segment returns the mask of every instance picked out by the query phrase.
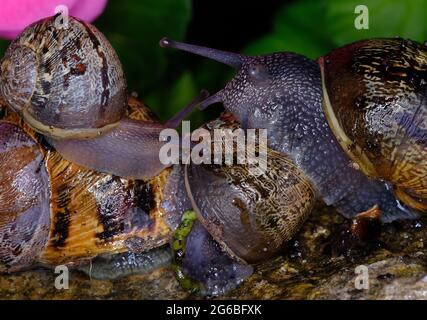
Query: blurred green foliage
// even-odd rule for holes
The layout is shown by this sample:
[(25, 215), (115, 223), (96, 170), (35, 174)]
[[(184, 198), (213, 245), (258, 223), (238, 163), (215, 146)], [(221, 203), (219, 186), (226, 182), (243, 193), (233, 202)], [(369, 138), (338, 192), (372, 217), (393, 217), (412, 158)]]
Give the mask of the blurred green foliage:
[[(158, 40), (165, 36), (180, 40), (185, 39), (186, 32), (192, 16), (192, 0), (128, 0), (116, 1), (110, 0), (105, 12), (95, 23), (113, 44), (123, 64), (130, 90), (138, 92), (140, 97), (149, 104), (162, 120), (166, 120), (180, 109), (199, 92), (202, 87), (214, 92), (223, 87), (233, 71), (216, 63), (201, 59), (182, 58), (185, 54), (173, 50), (161, 49), (158, 45)], [(242, 51), (247, 54), (262, 54), (278, 51), (292, 51), (314, 58), (322, 55), (335, 48), (362, 38), (399, 36), (422, 42), (427, 40), (427, 0), (408, 0), (404, 1), (384, 0), (344, 0), (297, 0), (285, 5), (274, 14), (271, 31), (258, 39), (254, 39)], [(357, 30), (354, 26), (355, 15), (354, 10), (358, 4), (365, 4), (369, 9), (369, 30)], [(194, 111), (191, 117), (194, 128), (208, 118), (207, 113)], [(7, 41), (0, 41), (0, 54), (7, 45)], [(217, 23), (221, 23), (220, 16)]]
[[(365, 1), (355, 0), (300, 0), (283, 7), (276, 16), (272, 32), (257, 40), (248, 46), (245, 52), (249, 54), (258, 54), (279, 51), (293, 51), (307, 56), (314, 59), (337, 47), (365, 38), (399, 36), (421, 42), (427, 40), (427, 0), (407, 0), (403, 1), (387, 0), (369, 0)], [(354, 12), (356, 5), (365, 4), (369, 10), (369, 29), (363, 29), (359, 30), (354, 27), (354, 21), (357, 16)]]
[(145, 95), (161, 83), (165, 73), (167, 62), (166, 56), (167, 52), (159, 47), (158, 43), (163, 36), (168, 35), (172, 38), (183, 39), (188, 24), (191, 18), (191, 0), (145, 0), (141, 1), (129, 0), (110, 1), (105, 11), (95, 24), (108, 38), (116, 50), (123, 64), (130, 90), (135, 90)]

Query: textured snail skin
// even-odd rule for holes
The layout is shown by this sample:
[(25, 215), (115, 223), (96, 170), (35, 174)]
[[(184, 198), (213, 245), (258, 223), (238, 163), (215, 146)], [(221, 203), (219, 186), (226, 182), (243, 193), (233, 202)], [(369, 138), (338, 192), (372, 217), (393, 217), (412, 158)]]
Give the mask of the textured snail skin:
[[(399, 218), (416, 216), (409, 209), (405, 209), (395, 198), (392, 192), (385, 183), (370, 178), (351, 166), (351, 161), (337, 141), (327, 122), (322, 109), (322, 92), (320, 69), (316, 63), (298, 55), (283, 53), (265, 57), (248, 58), (222, 93), (224, 106), (234, 114), (238, 115), (238, 119), (249, 128), (266, 128), (269, 134), (269, 146), (276, 150), (289, 154), (298, 166), (312, 181), (316, 190), (327, 205), (334, 205), (344, 216), (351, 217), (370, 208), (376, 204), (381, 208), (383, 221), (389, 221)], [(254, 86), (251, 73), (253, 65), (264, 66), (264, 86)]]
[[(95, 138), (80, 140), (82, 139), (58, 139), (60, 140), (49, 139), (49, 141), (62, 156), (68, 160), (77, 164), (103, 172), (114, 172), (114, 174), (124, 178), (134, 178), (145, 179), (153, 177), (160, 173), (166, 166), (159, 162), (159, 150), (165, 142), (159, 141), (160, 132), (166, 127), (158, 123), (147, 123), (141, 126), (141, 122), (129, 119), (122, 119), (117, 127)], [(140, 155), (144, 155), (142, 160)], [(132, 144), (132, 148), (128, 147)]]
[(186, 239), (186, 246), (185, 255), (182, 262), (182, 271), (185, 275), (189, 275), (194, 282), (201, 285), (200, 294), (205, 295), (221, 295), (235, 288), (243, 282), (243, 280), (252, 274), (254, 269), (253, 266), (237, 261), (229, 256), (220, 245), (216, 242), (199, 221), (195, 221), (190, 233)]
[(290, 155), (297, 165), (312, 181), (317, 194), (329, 205), (334, 205), (344, 216), (351, 217), (378, 204), (383, 214), (381, 218), (385, 223), (400, 218), (414, 218), (419, 214), (395, 198), (391, 181), (387, 183), (368, 177), (354, 166), (353, 162), (343, 149), (329, 126), (322, 107), (322, 84), (319, 64), (298, 54), (282, 52), (261, 56), (245, 56), (176, 42), (163, 38), (161, 45), (195, 53), (228, 64), (238, 70), (235, 77), (220, 91), (201, 104), (201, 109), (217, 102), (222, 102), (226, 110), (232, 113), (244, 128), (263, 128), (268, 130), (269, 147), (273, 149)]
[(86, 264), (80, 267), (79, 270), (89, 275), (91, 279), (107, 279), (112, 280), (127, 276), (134, 274), (149, 273), (159, 267), (170, 264), (172, 256), (168, 246), (164, 246), (144, 252), (136, 252), (128, 251), (123, 253), (113, 254), (106, 254), (98, 256), (92, 260), (90, 264)]
[[(175, 190), (179, 187), (178, 181), (183, 179), (182, 171), (179, 167), (166, 169), (154, 178), (147, 181), (131, 180), (92, 171), (63, 159), (58, 152), (47, 145), (42, 136), (36, 133), (22, 121), (18, 115), (1, 106), (0, 136), (2, 140), (0, 156), (0, 240), (0, 272), (13, 272), (33, 267), (38, 265), (49, 266), (64, 264), (71, 266), (79, 266), (100, 255), (110, 255), (125, 252), (133, 252), (135, 257), (140, 253), (167, 244), (176, 226), (180, 213), (192, 205), (185, 199), (177, 199), (176, 195), (183, 195)], [(151, 122), (155, 121), (148, 110), (134, 99), (130, 99), (127, 114), (130, 118)], [(124, 265), (117, 270), (119, 275), (139, 268), (146, 269), (147, 263), (141, 263), (146, 257), (138, 256), (139, 262), (128, 268)], [(152, 260), (164, 263), (164, 258)], [(169, 181), (169, 174), (175, 178)], [(117, 266), (121, 260), (115, 262)], [(172, 216), (177, 214), (178, 218)]]

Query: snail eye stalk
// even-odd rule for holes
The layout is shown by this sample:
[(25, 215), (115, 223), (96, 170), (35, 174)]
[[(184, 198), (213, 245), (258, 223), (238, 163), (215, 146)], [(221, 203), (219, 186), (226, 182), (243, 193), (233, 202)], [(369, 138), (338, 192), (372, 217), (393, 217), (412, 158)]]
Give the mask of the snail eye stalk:
[(159, 43), (161, 47), (166, 48), (172, 48), (188, 52), (208, 58), (219, 62), (227, 65), (236, 69), (239, 69), (242, 65), (244, 61), (244, 56), (240, 54), (209, 48), (201, 46), (193, 45), (175, 41), (167, 38), (162, 38)]

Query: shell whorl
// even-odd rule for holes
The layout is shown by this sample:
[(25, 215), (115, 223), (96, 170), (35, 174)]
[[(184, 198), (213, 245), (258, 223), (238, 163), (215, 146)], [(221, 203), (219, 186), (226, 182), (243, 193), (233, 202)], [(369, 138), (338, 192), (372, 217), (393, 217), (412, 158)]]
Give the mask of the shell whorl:
[(50, 203), (49, 177), (43, 161), (43, 154), (36, 142), (20, 127), (11, 123), (0, 121), (0, 255), (0, 272), (10, 272), (29, 267), (39, 260), (41, 255), (47, 244), (50, 225), (49, 207)]
[(324, 90), (324, 109), (329, 123), (342, 147), (367, 175), (391, 182), (394, 186), (397, 196), (404, 202), (416, 210), (427, 211), (427, 48), (418, 43), (401, 39), (373, 39), (357, 42), (335, 50), (320, 60)]
[[(39, 21), (27, 27), (8, 49), (3, 60), (2, 69), (9, 73), (2, 72), (1, 92), (5, 99), (35, 130), (56, 138), (66, 138), (71, 137), (82, 138), (95, 136), (114, 127), (124, 114), (126, 103), (126, 83), (121, 64), (112, 46), (100, 31), (90, 24), (70, 17), (67, 29), (56, 27), (54, 16)], [(15, 69), (20, 71), (19, 83), (25, 83), (24, 90), (13, 90), (20, 84), (15, 84), (16, 79), (8, 77), (16, 74)]]
[[(298, 231), (313, 207), (316, 197), (314, 189), (309, 179), (298, 169), (293, 161), (283, 153), (268, 149), (266, 158), (267, 164), (267, 171), (257, 176), (250, 172), (248, 163), (243, 164), (223, 165), (186, 165), (186, 179), (187, 191), (200, 221), (216, 241), (223, 245), (228, 252), (236, 258), (251, 263), (255, 263), (272, 256)], [(211, 130), (222, 128), (239, 128), (238, 124), (230, 114), (223, 114), (220, 120), (213, 121), (206, 126)]]

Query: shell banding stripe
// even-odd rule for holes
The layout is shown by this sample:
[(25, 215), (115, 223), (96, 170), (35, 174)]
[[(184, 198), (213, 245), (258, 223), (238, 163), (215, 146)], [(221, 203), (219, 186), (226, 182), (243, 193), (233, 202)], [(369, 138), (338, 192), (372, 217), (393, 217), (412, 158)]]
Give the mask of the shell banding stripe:
[(56, 206), (57, 208), (56, 213), (52, 222), (53, 226), (51, 238), (51, 243), (56, 247), (64, 247), (67, 239), (69, 235), (70, 219), (70, 215), (71, 213), (69, 209), (70, 201), (70, 197), (69, 193), (72, 191), (66, 186), (61, 186), (57, 191), (57, 201)]
[[(372, 92), (372, 99), (379, 94), (384, 96), (396, 94), (409, 95), (420, 90), (425, 88), (427, 76), (427, 52), (414, 45), (410, 42), (403, 40), (390, 40), (386, 42), (376, 42), (369, 46), (363, 46), (358, 50), (354, 60), (353, 66), (355, 73), (363, 75), (365, 83), (368, 89), (377, 87), (370, 86), (370, 82), (375, 82), (380, 81), (381, 85), (381, 92)], [(394, 87), (399, 84), (400, 90), (396, 92)], [(392, 91), (383, 91), (388, 89)], [(368, 92), (367, 98), (370, 97)]]
[(101, 71), (102, 89), (103, 87), (101, 98), (101, 106), (107, 107), (110, 95), (110, 91), (109, 86), (110, 86), (108, 62), (102, 47), (97, 37), (93, 32), (90, 26), (86, 22), (82, 22), (84, 26), (93, 45), (93, 47), (96, 51), (102, 62)]
[(57, 46), (63, 41), (58, 36), (58, 34), (54, 26), (47, 20), (43, 23), (35, 25), (35, 29), (31, 32), (23, 36), (19, 42), (32, 49), (37, 54), (38, 72), (38, 79), (36, 83), (36, 87), (30, 101), (30, 104), (40, 108), (44, 107), (48, 100), (51, 92), (53, 78), (52, 73), (54, 68), (60, 59), (60, 55), (65, 53), (64, 52), (67, 48), (66, 44), (61, 50), (56, 50)]
[[(93, 257), (102, 253), (112, 253), (128, 251), (138, 245), (140, 250), (145, 250), (157, 247), (167, 242), (171, 234), (171, 230), (159, 216), (163, 214), (159, 208), (161, 197), (151, 193), (144, 196), (155, 197), (155, 205), (149, 213), (136, 206), (141, 204), (135, 193), (136, 182), (127, 181), (107, 175), (88, 172), (77, 166), (60, 159), (56, 155), (51, 164), (59, 172), (65, 170), (65, 176), (51, 177), (53, 191), (52, 204), (52, 218), (55, 226), (64, 221), (68, 227), (60, 230), (64, 241), (59, 243), (56, 239), (54, 231), (59, 231), (53, 227), (50, 242), (41, 259), (47, 264), (54, 262), (74, 262)], [(60, 183), (64, 183), (68, 191), (72, 190), (72, 197), (67, 200), (68, 205), (66, 209), (60, 207), (64, 204)], [(147, 183), (150, 184), (162, 184), (167, 177), (168, 173), (167, 169), (161, 176)], [(152, 201), (152, 198), (144, 198), (143, 201)], [(54, 168), (51, 174), (55, 174)], [(66, 168), (62, 168), (65, 164)]]

